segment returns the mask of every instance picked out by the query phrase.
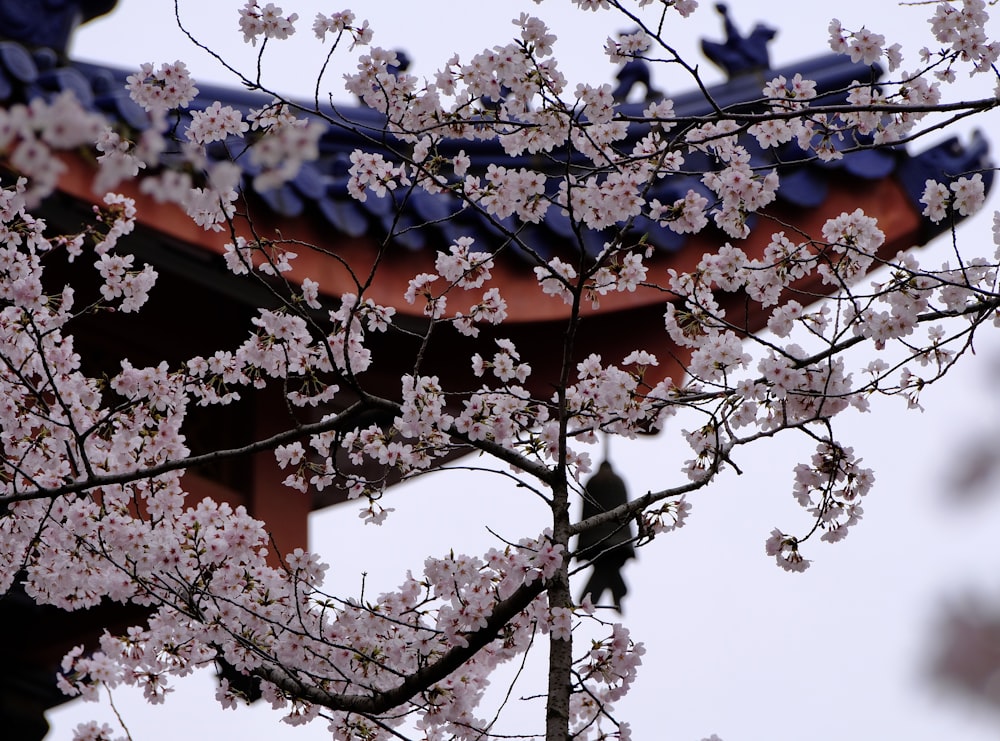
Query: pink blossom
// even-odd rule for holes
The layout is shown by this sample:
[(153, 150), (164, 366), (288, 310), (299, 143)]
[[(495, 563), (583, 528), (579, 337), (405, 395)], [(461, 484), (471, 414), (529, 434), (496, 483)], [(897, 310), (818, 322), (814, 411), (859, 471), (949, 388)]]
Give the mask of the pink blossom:
[(259, 36), (264, 36), (266, 40), (272, 38), (282, 40), (295, 33), (294, 23), (298, 20), (298, 15), (293, 13), (286, 17), (282, 15), (282, 8), (268, 2), (262, 9), (256, 0), (248, 0), (243, 8), (239, 9), (239, 27), (243, 33), (245, 42), (255, 45)]
[(184, 62), (177, 61), (172, 64), (162, 64), (155, 72), (152, 64), (146, 63), (141, 66), (139, 73), (131, 75), (127, 78), (127, 88), (133, 100), (146, 110), (154, 113), (182, 107), (186, 108), (198, 92)]

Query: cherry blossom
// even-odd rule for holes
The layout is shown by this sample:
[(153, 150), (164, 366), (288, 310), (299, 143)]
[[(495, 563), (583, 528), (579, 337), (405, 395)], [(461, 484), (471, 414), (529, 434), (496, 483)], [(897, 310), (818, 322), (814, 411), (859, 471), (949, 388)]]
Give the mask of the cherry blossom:
[(242, 113), (229, 106), (224, 106), (217, 101), (203, 111), (192, 111), (192, 123), (185, 132), (187, 137), (199, 144), (206, 144), (211, 142), (224, 140), (229, 136), (240, 136), (249, 129), (249, 124), (242, 120)]
[(256, 0), (248, 0), (243, 8), (239, 12), (239, 26), (246, 42), (255, 45), (259, 36), (264, 36), (265, 40), (273, 38), (281, 40), (295, 33), (294, 23), (298, 20), (298, 15), (293, 13), (286, 17), (282, 15), (282, 8), (268, 2), (262, 9)]
[[(775, 209), (790, 150), (802, 161), (835, 162), (851, 149), (876, 150), (923, 134), (924, 117), (944, 102), (956, 69), (990, 76), (1000, 48), (986, 35), (987, 6), (980, 0), (935, 5), (929, 27), (937, 49), (880, 86), (855, 82), (820, 111), (816, 81), (795, 73), (765, 78), (755, 108), (721, 106), (682, 121), (670, 99), (623, 105), (607, 81), (569, 83), (553, 57), (559, 41), (542, 19), (522, 12), (497, 44), (422, 77), (401, 72), (396, 52), (370, 46), (373, 30), (349, 10), (317, 15), (311, 29), (332, 55), (366, 47), (345, 66), (344, 88), (385, 118), (384, 130), (351, 129), (372, 144), (345, 157), (343, 186), (356, 203), (393, 212), (409, 200), (442, 196), (459, 204), (448, 238), (412, 273), (379, 283), (409, 225), (389, 218), (386, 237), (363, 270), (332, 249), (287, 238), (256, 217), (254, 197), (312, 171), (331, 125), (352, 128), (351, 121), (279, 99), (248, 112), (220, 102), (204, 103), (184, 63), (140, 65), (126, 89), (149, 116), (142, 133), (105, 120), (66, 95), (0, 110), (0, 153), (17, 176), (0, 189), (0, 445), (3, 453), (0, 586), (19, 580), (30, 599), (66, 609), (82, 609), (107, 598), (145, 607), (147, 620), (66, 655), (59, 684), (66, 693), (95, 699), (99, 687), (138, 686), (151, 703), (168, 702), (174, 679), (220, 662), (259, 684), (262, 696), (296, 725), (324, 717), (334, 738), (387, 738), (407, 723), (429, 738), (477, 738), (491, 730), (484, 692), (496, 667), (517, 659), (546, 635), (554, 678), (545, 696), (563, 725), (548, 737), (629, 738), (613, 707), (640, 678), (643, 648), (623, 624), (605, 622), (589, 599), (578, 605), (569, 591), (573, 536), (613, 519), (637, 522), (643, 547), (688, 523), (702, 493), (767, 437), (805, 435), (814, 453), (787, 468), (801, 520), (763, 534), (766, 552), (783, 570), (800, 572), (862, 521), (864, 497), (877, 495), (874, 473), (838, 434), (838, 416), (884, 394), (919, 409), (922, 389), (943, 377), (979, 332), (1000, 323), (997, 277), (1000, 215), (994, 215), (994, 245), (930, 268), (914, 252), (891, 254), (879, 221), (860, 207), (833, 214), (811, 233), (787, 223)], [(512, 507), (525, 490), (552, 510), (550, 528), (472, 555), (442, 549), (383, 595), (324, 592), (326, 565), (302, 548), (275, 554), (265, 526), (240, 506), (193, 497), (182, 471), (214, 459), (238, 459), (246, 449), (193, 455), (187, 439), (191, 409), (235, 404), (269, 389), (281, 400), (280, 431), (252, 448), (270, 451), (289, 497), (331, 492), (375, 526), (393, 515), (391, 483), (423, 476), (471, 452), (500, 464), (512, 483)], [(73, 337), (82, 316), (141, 312), (157, 289), (157, 271), (125, 246), (150, 201), (176, 205), (216, 243), (220, 265), (270, 298), (248, 314), (241, 338), (173, 363), (123, 360), (96, 375)], [(653, 432), (691, 449), (685, 465), (662, 474), (663, 487), (582, 523), (571, 516), (602, 438)], [(93, 163), (95, 209), (61, 235), (31, 211), (56, 188), (72, 154), (85, 146)], [(951, 226), (985, 206), (989, 172), (942, 173), (926, 180), (920, 203), (928, 221)], [(589, 317), (639, 297), (654, 303), (663, 326), (611, 356), (588, 347)], [(828, 27), (831, 48), (856, 63), (900, 70), (905, 50), (864, 26), (851, 31), (834, 19)], [(610, 60), (665, 59), (701, 85), (698, 71), (676, 56), (661, 25), (652, 24), (607, 41)], [(238, 13), (244, 41), (261, 47), (294, 34), (298, 15), (251, 0)], [(712, 249), (669, 264), (642, 232), (651, 221)], [(512, 316), (532, 302), (558, 327), (538, 351)], [(566, 225), (566, 245), (541, 242), (533, 230), (554, 220)], [(443, 359), (435, 355), (441, 335), (460, 339), (469, 352)], [(329, 258), (348, 277), (337, 283), (305, 256)], [(115, 730), (91, 723), (76, 730), (80, 739), (107, 739)], [(93, 285), (59, 277), (62, 260), (87, 273)], [(244, 701), (227, 679), (216, 696), (225, 708)], [(401, 370), (390, 384), (368, 380), (386, 362)], [(484, 141), (519, 161), (502, 163), (482, 158)], [(583, 11), (617, 10), (612, 0), (575, 0)], [(687, 18), (698, 3), (676, 0), (659, 4)], [(490, 234), (468, 227), (470, 214), (489, 223)], [(501, 290), (502, 279), (517, 274), (516, 289)]]
[(145, 63), (141, 66), (140, 71), (128, 78), (128, 89), (133, 100), (149, 112), (161, 112), (180, 107), (187, 107), (198, 92), (185, 64), (179, 61), (169, 64), (165, 63), (155, 70), (153, 64)]

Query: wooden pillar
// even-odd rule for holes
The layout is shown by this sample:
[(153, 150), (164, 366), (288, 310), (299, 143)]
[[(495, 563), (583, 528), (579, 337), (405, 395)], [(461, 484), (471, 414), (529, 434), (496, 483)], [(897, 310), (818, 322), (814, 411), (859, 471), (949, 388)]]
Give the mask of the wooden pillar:
[[(308, 516), (312, 508), (311, 496), (291, 489), (281, 483), (289, 473), (279, 469), (271, 450), (254, 455), (251, 462), (252, 474), (248, 499), (248, 508), (253, 516), (265, 522), (274, 542), (268, 561), (275, 566), (289, 553), (296, 548), (306, 549), (308, 545)], [(253, 421), (255, 439), (263, 439), (278, 432), (287, 427), (288, 416), (280, 393), (263, 393), (255, 399)]]

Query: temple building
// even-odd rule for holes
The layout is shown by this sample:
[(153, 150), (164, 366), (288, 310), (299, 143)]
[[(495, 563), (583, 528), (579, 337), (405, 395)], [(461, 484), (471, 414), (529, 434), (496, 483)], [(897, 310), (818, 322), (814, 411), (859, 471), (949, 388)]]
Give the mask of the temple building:
[[(387, 237), (391, 258), (382, 261), (365, 295), (396, 310), (399, 323), (419, 329), (426, 320), (421, 309), (401, 300), (412, 276), (433, 270), (435, 255), (461, 236), (474, 236), (476, 245), (495, 248), (506, 240), (495, 224), (446, 193), (432, 195), (416, 188), (398, 209), (388, 196), (354, 200), (347, 188), (351, 152), (358, 148), (380, 151), (387, 160), (398, 161), (397, 148), (358, 133), (383, 130), (380, 114), (359, 106), (326, 112), (344, 125), (325, 122), (318, 159), (305, 163), (293, 179), (277, 187), (259, 189), (249, 171), (242, 188), (256, 231), (319, 246), (323, 250), (301, 252), (290, 278), (318, 277), (330, 305), (355, 287), (353, 275), (367, 272)], [(256, 309), (274, 304), (271, 293), (229, 273), (222, 258), (229, 235), (203, 230), (174, 205), (160, 203), (126, 183), (120, 190), (137, 201), (139, 223), (123, 245), (160, 274), (149, 302), (139, 314), (80, 318), (73, 335), (88, 372), (114, 371), (126, 356), (135, 364), (179, 361), (241, 343)], [(768, 213), (802, 233), (818, 234), (827, 218), (862, 206), (886, 234), (882, 257), (923, 244), (949, 226), (925, 220), (919, 200), (928, 177), (944, 181), (988, 165), (987, 142), (977, 135), (967, 145), (952, 139), (915, 153), (905, 147), (852, 151), (833, 161), (815, 161), (791, 143), (779, 151), (763, 150), (746, 137), (755, 165), (774, 165), (783, 183)], [(134, 132), (148, 125), (147, 114), (128, 98), (124, 79), (134, 71), (69, 59), (64, 50), (77, 26), (114, 9), (116, 0), (0, 0), (0, 108), (71, 92), (87, 108)], [(0, 644), (0, 737), (40, 740), (46, 733), (45, 710), (67, 700), (55, 687), (55, 672), (64, 653), (77, 643), (92, 643), (105, 627), (121, 629), (141, 619), (142, 611), (111, 603), (73, 614), (35, 604), (15, 590), (0, 599), (0, 620), (9, 638)], [(557, 301), (538, 302), (534, 258), (507, 248), (492, 271), (510, 308), (501, 335), (487, 327), (477, 340), (453, 333), (435, 342), (426, 359), (425, 372), (458, 383), (469, 371), (450, 362), (499, 336), (512, 338), (539, 380), (551, 376), (561, 360), (549, 351), (565, 324), (570, 308)], [(830, 53), (784, 66), (772, 66), (765, 46), (773, 31), (761, 26), (743, 38), (727, 18), (727, 40), (703, 44), (705, 54), (728, 70), (729, 80), (708, 90), (714, 103), (724, 109), (760, 101), (762, 81), (798, 73), (816, 81), (818, 96), (839, 103), (851, 81), (869, 82), (877, 70)], [(337, 503), (330, 492), (295, 499), (283, 492), (272, 454), (188, 471), (184, 482), (191, 493), (246, 505), (253, 515), (267, 522), (282, 553), (305, 545), (309, 511)], [(604, 297), (598, 310), (585, 309), (577, 354), (620, 358), (642, 344), (643, 333), (663, 335), (663, 293), (642, 289)], [(252, 394), (239, 404), (192, 412), (184, 433), (193, 452), (239, 447), (281, 428), (279, 393)], [(653, 247), (649, 271), (689, 270), (727, 239), (711, 227), (694, 236), (678, 234), (643, 216), (629, 227)], [(82, 156), (69, 155), (56, 191), (38, 210), (54, 231), (78, 229), (100, 197), (92, 191), (94, 165)], [(527, 242), (544, 246), (543, 258), (578, 251), (579, 241), (567, 216), (553, 207), (538, 224), (517, 225)], [(375, 391), (397, 389), (404, 368), (394, 357), (410, 358), (416, 348), (393, 344), (373, 345), (375, 364), (367, 376)], [(493, 163), (511, 168), (539, 166), (529, 155), (510, 157), (491, 141), (442, 143), (442, 153), (465, 149), (474, 163)], [(244, 89), (202, 85), (189, 111), (220, 101), (246, 112), (270, 101)], [(621, 69), (616, 97), (622, 101), (655, 96), (645, 64), (635, 60)], [(680, 174), (655, 181), (648, 196), (667, 204), (702, 186), (697, 176)], [(713, 108), (700, 90), (671, 95), (680, 121), (710, 114)], [(735, 297), (725, 308), (735, 324), (753, 332), (765, 326), (767, 315), (755, 315)], [(764, 222), (739, 244), (750, 258), (761, 258), (775, 229)], [(583, 250), (596, 254), (607, 240), (601, 232), (584, 233)], [(691, 154), (685, 169), (695, 172), (715, 166), (706, 155)], [(222, 160), (232, 155), (225, 141), (209, 147), (209, 156)], [(665, 364), (656, 371), (684, 382), (679, 365)], [(622, 112), (640, 115), (645, 102), (623, 102)], [(797, 289), (829, 293), (829, 285), (797, 285)], [(637, 123), (628, 134), (637, 141), (647, 130)]]

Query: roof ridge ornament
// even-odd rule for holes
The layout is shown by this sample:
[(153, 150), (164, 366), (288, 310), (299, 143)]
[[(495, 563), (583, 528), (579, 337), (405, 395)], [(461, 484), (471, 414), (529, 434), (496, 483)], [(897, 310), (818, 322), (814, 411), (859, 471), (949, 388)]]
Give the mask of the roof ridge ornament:
[(730, 79), (742, 74), (765, 70), (770, 68), (769, 52), (767, 46), (777, 33), (776, 29), (761, 23), (756, 24), (748, 35), (743, 36), (732, 21), (726, 3), (717, 3), (714, 7), (723, 18), (726, 37), (725, 42), (701, 41), (701, 48), (707, 58), (725, 71)]
[(0, 38), (16, 41), (30, 48), (50, 48), (64, 56), (73, 31), (80, 25), (109, 12), (117, 5), (117, 0), (33, 0), (29, 2), (22, 0), (0, 0)]
[(647, 102), (664, 99), (665, 93), (657, 88), (652, 83), (652, 77), (651, 66), (646, 59), (639, 57), (632, 57), (621, 67), (616, 75), (617, 85), (613, 91), (613, 99), (619, 103), (629, 102), (634, 90), (641, 89), (643, 93), (642, 101)]

